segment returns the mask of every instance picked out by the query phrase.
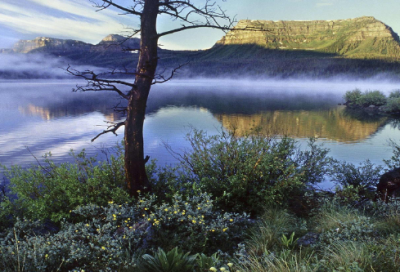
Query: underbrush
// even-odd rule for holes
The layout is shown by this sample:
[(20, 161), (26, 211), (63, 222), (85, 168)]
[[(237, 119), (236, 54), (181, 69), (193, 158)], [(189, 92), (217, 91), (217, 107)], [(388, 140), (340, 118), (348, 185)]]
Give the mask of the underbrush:
[[(389, 203), (371, 202), (374, 194), (369, 191), (377, 182), (384, 169), (373, 165), (368, 161), (357, 166), (344, 162), (339, 162), (328, 157), (328, 151), (311, 139), (307, 148), (302, 148), (291, 138), (276, 139), (253, 136), (238, 138), (232, 132), (209, 137), (201, 131), (194, 131), (188, 137), (193, 151), (180, 154), (174, 153), (181, 162), (175, 167), (158, 168), (154, 162), (147, 164), (147, 170), (153, 190), (152, 194), (141, 194), (135, 199), (129, 197), (125, 190), (122, 156), (119, 152), (102, 163), (87, 157), (84, 152), (74, 156), (75, 163), (54, 164), (48, 155), (40, 166), (25, 170), (17, 167), (6, 170), (10, 183), (11, 193), (2, 196), (0, 204), (0, 271), (169, 271), (173, 272), (202, 271), (397, 271), (400, 266), (400, 203), (395, 201)], [(310, 187), (328, 174), (340, 185), (335, 193), (318, 191)], [(385, 162), (388, 169), (399, 165), (398, 155), (400, 147), (393, 143), (393, 158)]]
[(345, 105), (351, 108), (360, 108), (379, 109), (379, 111), (390, 114), (400, 114), (400, 91), (396, 90), (390, 93), (388, 97), (387, 97), (381, 92), (377, 90), (372, 91), (368, 90), (362, 93), (358, 88), (354, 90), (346, 92), (343, 98), (345, 99)]

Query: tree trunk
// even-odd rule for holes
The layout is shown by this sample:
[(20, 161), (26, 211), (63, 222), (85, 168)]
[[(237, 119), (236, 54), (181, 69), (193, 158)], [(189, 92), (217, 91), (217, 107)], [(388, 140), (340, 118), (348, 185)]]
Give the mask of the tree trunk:
[(131, 92), (127, 110), (127, 117), (125, 125), (125, 133), (124, 137), (125, 143), (125, 165), (126, 181), (127, 187), (131, 196), (137, 195), (138, 190), (143, 191), (150, 191), (150, 186), (146, 172), (145, 167), (143, 133), (143, 123), (144, 123), (147, 100), (158, 63), (158, 57), (157, 53), (158, 39), (156, 29), (156, 21), (158, 13), (158, 4), (159, 0), (145, 0), (141, 20), (141, 41), (139, 55), (139, 59), (136, 72), (135, 85)]

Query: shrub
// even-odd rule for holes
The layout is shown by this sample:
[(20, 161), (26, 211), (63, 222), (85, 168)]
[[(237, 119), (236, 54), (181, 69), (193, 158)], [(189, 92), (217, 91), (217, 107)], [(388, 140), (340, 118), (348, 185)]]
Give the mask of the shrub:
[(371, 105), (378, 106), (382, 106), (386, 104), (386, 100), (387, 100), (384, 94), (381, 92), (377, 90), (373, 91), (366, 91), (357, 99), (357, 103), (356, 103), (358, 106), (367, 107)]
[(362, 95), (362, 92), (358, 89), (356, 89), (352, 91), (347, 91), (344, 96), (345, 102), (347, 106), (353, 107), (357, 105), (358, 105), (358, 101)]
[(141, 199), (138, 208), (143, 210), (142, 217), (145, 222), (150, 222), (152, 227), (152, 239), (148, 241), (149, 245), (155, 248), (160, 247), (169, 250), (176, 246), (185, 251), (211, 254), (219, 250), (226, 252), (233, 252), (237, 245), (243, 241), (243, 236), (250, 223), (247, 215), (243, 214), (222, 213), (213, 209), (214, 204), (210, 194), (201, 194), (198, 196), (189, 197), (185, 199), (178, 195), (174, 195), (171, 204), (164, 203), (160, 205), (155, 204), (155, 198), (152, 197), (146, 200)]
[(5, 174), (10, 179), (10, 190), (18, 197), (14, 201), (8, 202), (9, 212), (15, 215), (23, 216), (29, 219), (50, 219), (55, 222), (59, 222), (64, 218), (69, 218), (69, 211), (80, 205), (85, 205), (90, 203), (100, 205), (106, 205), (108, 201), (112, 200), (119, 203), (123, 203), (130, 200), (128, 193), (125, 191), (124, 176), (123, 158), (120, 154), (117, 156), (111, 156), (108, 161), (95, 163), (95, 158), (88, 158), (84, 150), (76, 156), (71, 150), (71, 155), (75, 159), (75, 163), (64, 163), (57, 165), (51, 159), (51, 154), (45, 156), (45, 161), (43, 165), (39, 165), (26, 170), (14, 165), (11, 169), (6, 169)]
[(387, 100), (387, 104), (383, 107), (383, 111), (390, 113), (399, 113), (400, 111), (400, 97), (396, 97), (394, 98), (390, 98)]
[(309, 140), (309, 151), (300, 151), (293, 139), (284, 137), (280, 140), (258, 136), (246, 136), (241, 138), (235, 137), (233, 133), (223, 132), (219, 135), (207, 136), (204, 132), (195, 130), (187, 136), (193, 151), (182, 154), (176, 154), (181, 163), (180, 173), (176, 175), (175, 183), (169, 182), (164, 190), (178, 191), (188, 195), (194, 194), (198, 191), (211, 192), (217, 206), (224, 210), (236, 212), (248, 211), (254, 215), (262, 213), (266, 205), (284, 206), (289, 196), (301, 193), (306, 184), (315, 183), (321, 181), (323, 174), (327, 171), (330, 161), (327, 155), (328, 151), (316, 145), (315, 140)]
[(392, 154), (391, 158), (387, 160), (383, 160), (388, 169), (400, 168), (400, 145), (393, 141), (394, 140), (389, 140), (389, 144), (392, 148)]
[(338, 183), (343, 187), (352, 186), (355, 188), (367, 188), (372, 186), (376, 186), (379, 180), (382, 173), (383, 167), (374, 165), (368, 160), (360, 163), (358, 167), (351, 163), (341, 162), (335, 162), (333, 165), (333, 170), (331, 173), (333, 180)]
[(131, 204), (124, 203), (119, 205), (111, 201), (103, 207), (94, 204), (78, 207), (70, 212), (70, 221), (63, 220), (59, 231), (55, 230), (51, 234), (43, 228), (43, 222), (17, 219), (15, 225), (0, 234), (0, 271), (16, 271), (23, 265), (27, 271), (54, 271), (58, 268), (62, 271), (80, 270), (93, 271), (113, 271), (126, 267), (134, 267), (143, 253), (155, 252), (157, 248), (173, 248), (178, 246), (185, 252), (191, 251), (208, 253), (223, 250), (227, 252), (233, 252), (240, 241), (244, 240), (244, 232), (249, 224), (246, 216), (213, 211), (212, 201), (208, 195), (203, 195), (184, 200), (177, 194), (171, 204), (154, 205), (154, 196), (140, 198), (137, 203)]
[(394, 90), (394, 91), (390, 93), (389, 98), (389, 99), (392, 98), (400, 98), (400, 90)]

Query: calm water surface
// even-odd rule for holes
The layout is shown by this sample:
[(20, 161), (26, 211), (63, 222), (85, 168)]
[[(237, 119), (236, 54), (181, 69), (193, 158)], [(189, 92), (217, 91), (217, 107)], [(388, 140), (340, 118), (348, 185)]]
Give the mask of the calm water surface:
[[(331, 150), (330, 155), (338, 159), (354, 163), (358, 163), (368, 159), (375, 163), (382, 164), (382, 159), (388, 159), (391, 155), (391, 149), (388, 143), (389, 138), (400, 143), (400, 132), (396, 125), (398, 121), (391, 118), (362, 115), (348, 110), (337, 104), (343, 102), (342, 96), (348, 90), (358, 88), (362, 90), (377, 89), (387, 94), (400, 86), (400, 83), (364, 81), (264, 81), (212, 80), (176, 80), (166, 84), (154, 86), (150, 94), (144, 131), (145, 145), (145, 154), (157, 159), (160, 165), (176, 162), (164, 147), (165, 142), (178, 152), (189, 148), (184, 136), (193, 128), (205, 130), (211, 135), (223, 130), (235, 130), (239, 136), (256, 129), (265, 134), (288, 135), (296, 138), (304, 148), (308, 137), (318, 137), (318, 141)], [(43, 154), (51, 151), (54, 160), (59, 162), (69, 160), (68, 154), (71, 149), (79, 151), (85, 148), (89, 154), (101, 154), (100, 149), (112, 147), (122, 140), (123, 128), (119, 130), (118, 136), (110, 134), (103, 135), (93, 143), (89, 140), (106, 128), (107, 123), (122, 120), (123, 116), (113, 111), (112, 107), (120, 102), (118, 98), (112, 94), (76, 93), (70, 92), (77, 82), (62, 80), (20, 81), (0, 81), (0, 163), (6, 166), (15, 165), (28, 166), (36, 163), (34, 156), (40, 159)]]

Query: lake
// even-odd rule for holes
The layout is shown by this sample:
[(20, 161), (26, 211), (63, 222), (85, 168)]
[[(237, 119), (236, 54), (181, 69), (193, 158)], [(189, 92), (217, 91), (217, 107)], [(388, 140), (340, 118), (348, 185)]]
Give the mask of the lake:
[[(145, 154), (158, 161), (159, 165), (175, 163), (174, 157), (165, 149), (164, 144), (170, 145), (175, 151), (180, 152), (190, 147), (184, 137), (193, 128), (205, 130), (209, 134), (218, 133), (222, 130), (235, 130), (238, 136), (246, 134), (255, 129), (266, 135), (288, 135), (296, 138), (301, 146), (305, 148), (308, 137), (318, 137), (318, 142), (331, 150), (330, 155), (335, 158), (357, 164), (367, 159), (378, 164), (392, 155), (388, 140), (400, 141), (400, 134), (396, 119), (353, 112), (338, 104), (343, 102), (343, 95), (346, 91), (358, 88), (362, 90), (377, 89), (387, 94), (400, 87), (400, 83), (380, 80), (357, 81), (345, 80), (318, 81), (286, 80), (240, 80), (194, 79), (192, 80), (176, 80), (160, 85), (155, 85), (150, 93), (144, 130)], [(93, 143), (90, 140), (107, 127), (107, 123), (123, 120), (121, 113), (113, 112), (113, 107), (120, 102), (118, 97), (109, 93), (75, 93), (71, 91), (78, 81), (74, 80), (45, 80), (23, 81), (2, 80), (0, 86), (0, 163), (6, 166), (19, 165), (24, 167), (34, 164), (47, 152), (51, 152), (53, 159), (57, 162), (69, 160), (68, 152), (72, 149), (79, 151), (85, 149), (91, 155), (98, 154), (101, 160), (101, 149), (113, 147), (122, 140), (123, 128), (118, 131), (118, 137), (110, 133), (102, 136)]]

